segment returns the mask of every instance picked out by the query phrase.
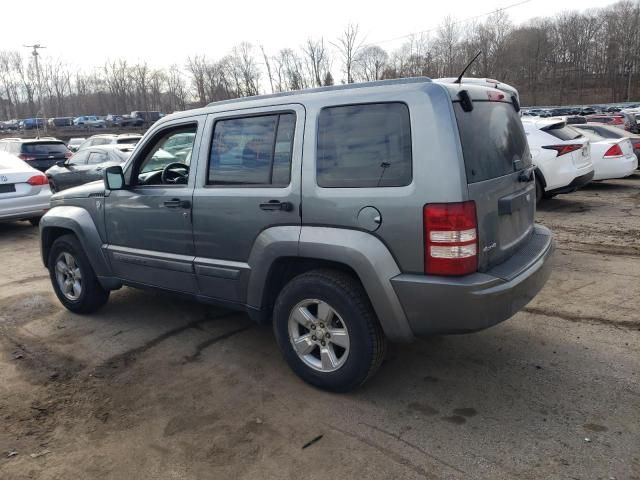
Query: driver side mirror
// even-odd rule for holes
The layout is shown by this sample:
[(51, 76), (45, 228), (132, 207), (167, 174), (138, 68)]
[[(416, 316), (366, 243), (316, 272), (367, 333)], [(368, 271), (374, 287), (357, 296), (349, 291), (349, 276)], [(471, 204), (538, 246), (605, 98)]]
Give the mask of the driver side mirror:
[(119, 190), (124, 189), (125, 185), (124, 173), (121, 166), (116, 165), (105, 168), (104, 173), (104, 182), (106, 190)]

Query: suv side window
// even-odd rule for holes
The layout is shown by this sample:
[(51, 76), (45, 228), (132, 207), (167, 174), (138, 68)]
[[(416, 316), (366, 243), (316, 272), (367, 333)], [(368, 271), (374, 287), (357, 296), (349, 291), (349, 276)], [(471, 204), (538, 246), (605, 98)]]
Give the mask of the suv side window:
[(348, 188), (406, 186), (412, 182), (412, 164), (411, 135), (409, 111), (405, 103), (390, 103), (364, 104), (330, 107), (324, 108), (319, 114), (316, 164), (317, 182), (319, 186), (333, 188), (337, 187)]
[(260, 185), (287, 186), (290, 181), (292, 150), (295, 126), (295, 114), (287, 112), (257, 116), (219, 120), (215, 123), (210, 155), (207, 185)]
[[(184, 171), (188, 172), (188, 168), (191, 161), (191, 154), (195, 140), (198, 124), (189, 124), (189, 125), (170, 128), (162, 132), (149, 143), (145, 146), (144, 155), (138, 158), (134, 167), (134, 179), (137, 175), (137, 183), (148, 185), (161, 184), (160, 179), (160, 174), (164, 168), (171, 164), (182, 164), (187, 167)], [(186, 134), (189, 137), (190, 141), (182, 145), (182, 149), (174, 149), (166, 147), (174, 143), (176, 137), (180, 138)], [(187, 183), (185, 177), (171, 183), (178, 184)]]

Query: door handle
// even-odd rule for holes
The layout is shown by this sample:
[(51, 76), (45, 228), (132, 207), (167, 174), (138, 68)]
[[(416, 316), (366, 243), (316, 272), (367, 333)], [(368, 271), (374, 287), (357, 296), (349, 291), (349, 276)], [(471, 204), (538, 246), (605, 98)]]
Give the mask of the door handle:
[(168, 208), (182, 208), (187, 209), (191, 208), (191, 202), (188, 200), (182, 200), (175, 198), (174, 199), (168, 200), (164, 202), (163, 203), (164, 206)]
[(260, 209), (268, 211), (275, 211), (279, 210), (284, 211), (292, 211), (294, 207), (291, 202), (281, 202), (278, 200), (271, 200), (267, 202), (260, 203)]

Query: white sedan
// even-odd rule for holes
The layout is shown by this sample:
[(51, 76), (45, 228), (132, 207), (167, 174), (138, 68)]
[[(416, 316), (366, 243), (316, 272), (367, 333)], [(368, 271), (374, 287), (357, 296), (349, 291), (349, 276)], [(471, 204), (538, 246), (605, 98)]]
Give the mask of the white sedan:
[(40, 219), (48, 209), (51, 193), (46, 176), (41, 172), (33, 168), (18, 158), (5, 152), (0, 152), (0, 221), (19, 220), (29, 220), (33, 225), (37, 225)]
[(606, 138), (586, 129), (579, 129), (590, 141), (591, 145), (591, 157), (595, 171), (594, 180), (603, 180), (621, 178), (626, 177), (634, 173), (638, 167), (638, 160), (634, 152), (633, 146), (631, 142), (628, 138)]

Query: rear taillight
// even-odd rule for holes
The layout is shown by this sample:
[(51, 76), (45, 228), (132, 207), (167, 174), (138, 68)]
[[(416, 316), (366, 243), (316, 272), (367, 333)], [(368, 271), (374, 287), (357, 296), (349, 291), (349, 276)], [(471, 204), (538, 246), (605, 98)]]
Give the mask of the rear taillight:
[(27, 183), (33, 186), (45, 185), (48, 184), (48, 178), (44, 175), (37, 175), (30, 177), (27, 181)]
[(621, 147), (617, 144), (615, 144), (608, 149), (604, 155), (605, 158), (622, 156), (623, 154)]
[(18, 157), (19, 158), (24, 161), (31, 161), (36, 159), (36, 157), (27, 155), (25, 154), (19, 154)]
[(617, 117), (612, 117), (612, 121), (609, 123), (617, 125), (624, 124), (624, 122), (623, 118)]
[(581, 144), (567, 144), (565, 145), (557, 145), (543, 146), (542, 148), (551, 150), (555, 150), (557, 153), (557, 157), (570, 153), (580, 149), (584, 146)]
[(477, 271), (477, 223), (475, 202), (468, 201), (459, 203), (450, 203), (428, 204), (423, 207), (423, 220), (425, 257), (424, 266), (426, 274), (454, 276), (468, 274)]
[(640, 142), (636, 143), (633, 143), (632, 145), (634, 149), (640, 149)]
[(505, 96), (504, 94), (498, 92), (488, 91), (487, 90), (487, 94), (489, 101), (500, 101), (504, 100)]

